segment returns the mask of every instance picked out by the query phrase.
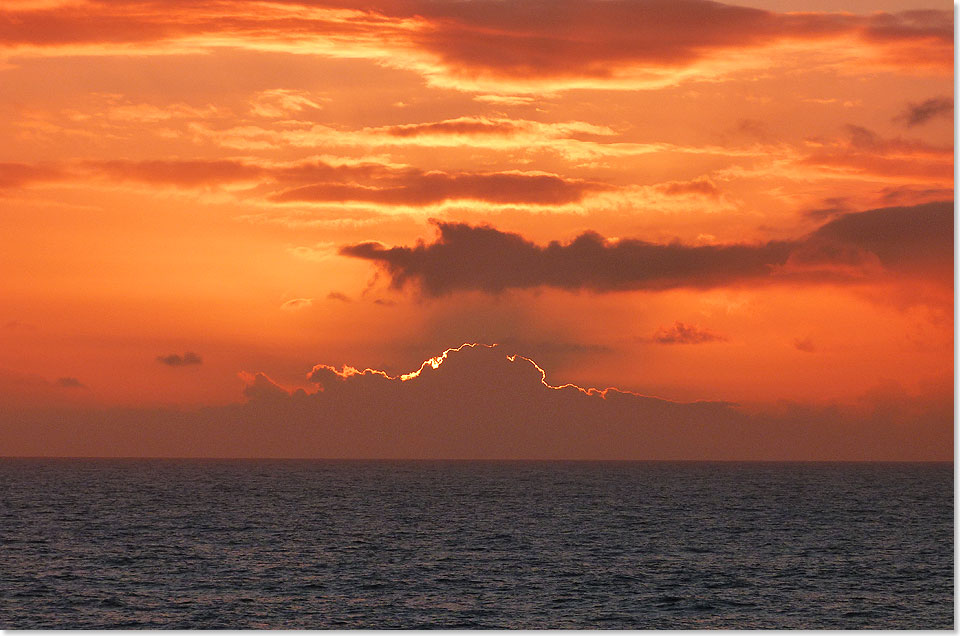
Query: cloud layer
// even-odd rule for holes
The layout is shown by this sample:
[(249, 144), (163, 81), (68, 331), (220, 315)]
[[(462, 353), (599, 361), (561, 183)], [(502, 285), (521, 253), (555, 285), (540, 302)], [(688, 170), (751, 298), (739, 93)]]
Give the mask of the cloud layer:
[(570, 290), (585, 289), (599, 292), (667, 289), (681, 287), (702, 288), (741, 283), (817, 280), (858, 280), (887, 271), (921, 274), (928, 271), (944, 276), (952, 267), (953, 206), (951, 201), (908, 207), (887, 208), (845, 215), (828, 222), (810, 235), (793, 241), (772, 241), (765, 243), (691, 246), (678, 243), (658, 244), (632, 239), (610, 242), (595, 233), (584, 233), (569, 243), (554, 242), (541, 247), (517, 235), (488, 227), (436, 221), (439, 235), (435, 243), (389, 248), (377, 243), (362, 243), (341, 247), (340, 254), (371, 261), (390, 276), (394, 286), (399, 288), (414, 281), (428, 296), (440, 296), (465, 289), (496, 293), (509, 289), (545, 286)]
[(512, 83), (517, 90), (539, 79), (567, 80), (555, 87), (622, 85), (625, 80), (647, 81), (658, 72), (657, 81), (670, 83), (669, 72), (707, 62), (717, 67), (710, 73), (731, 65), (732, 51), (802, 43), (818, 49), (832, 41), (860, 48), (859, 60), (901, 67), (949, 67), (952, 59), (952, 14), (948, 11), (914, 11), (860, 15), (841, 13), (779, 13), (703, 0), (533, 0), (521, 3), (476, 0), (468, 3), (415, 0), (376, 3), (334, 2), (248, 4), (234, 1), (185, 3), (164, 0), (147, 3), (126, 1), (12, 9), (0, 12), (0, 47), (43, 54), (92, 48), (148, 53), (152, 46), (189, 51), (225, 45), (243, 48), (371, 59), (423, 73), (434, 82), (462, 88), (481, 82)]

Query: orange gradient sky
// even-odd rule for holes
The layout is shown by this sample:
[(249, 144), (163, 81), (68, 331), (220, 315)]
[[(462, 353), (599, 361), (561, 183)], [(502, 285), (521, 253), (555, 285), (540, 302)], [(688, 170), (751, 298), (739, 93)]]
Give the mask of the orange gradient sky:
[[(237, 443), (199, 416), (280, 419), (260, 399), (335, 400), (316, 369), (371, 368), (398, 377), (461, 343), (498, 343), (497, 356), (518, 354), (542, 367), (550, 386), (610, 387), (679, 407), (709, 401), (757, 424), (730, 424), (735, 440), (706, 446), (664, 419), (661, 444), (649, 452), (626, 420), (649, 417), (585, 401), (570, 409), (617, 423), (593, 443), (573, 432), (555, 447), (539, 447), (517, 417), (514, 452), (501, 446), (483, 420), (450, 411), (443, 426), (475, 428), (476, 456), (809, 459), (951, 459), (953, 424), (953, 6), (924, 0), (751, 0), (740, 5), (690, 0), (419, 0), (361, 3), (344, 0), (7, 0), (0, 8), (0, 403), (0, 455), (246, 455), (297, 456), (297, 446), (271, 446), (261, 431)], [(149, 413), (162, 440), (165, 418), (196, 417), (195, 444), (149, 442), (93, 431), (108, 421), (133, 425)], [(303, 417), (310, 455), (390, 456), (388, 448), (317, 428)], [(432, 445), (420, 429), (393, 447), (398, 456), (470, 455), (469, 446)], [(856, 441), (835, 452), (815, 440), (844, 417)], [(439, 366), (444, 391), (499, 400), (489, 386), (448, 388), (460, 376)], [(356, 400), (408, 404), (399, 387), (360, 389)], [(477, 358), (473, 383), (498, 383), (498, 359)], [(534, 383), (502, 404), (541, 404), (546, 387)], [(362, 435), (378, 436), (377, 423), (364, 421)], [(401, 440), (412, 408), (394, 425)]]

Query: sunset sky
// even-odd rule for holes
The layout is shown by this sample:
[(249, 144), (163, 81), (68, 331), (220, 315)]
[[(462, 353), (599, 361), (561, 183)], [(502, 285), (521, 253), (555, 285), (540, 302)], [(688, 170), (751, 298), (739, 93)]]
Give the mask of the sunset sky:
[(752, 0), (739, 4), (686, 0), (402, 0), (397, 2), (185, 0), (4, 0), (0, 16), (0, 455), (448, 456), (791, 459), (951, 459), (953, 454), (953, 5), (925, 0)]

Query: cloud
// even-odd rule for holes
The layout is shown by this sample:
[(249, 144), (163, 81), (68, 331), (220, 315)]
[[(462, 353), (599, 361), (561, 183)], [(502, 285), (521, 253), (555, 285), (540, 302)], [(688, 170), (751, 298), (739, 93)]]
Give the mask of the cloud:
[(308, 308), (313, 304), (313, 298), (295, 298), (286, 301), (281, 305), (280, 309), (287, 311), (295, 311)]
[(159, 356), (155, 359), (161, 363), (168, 366), (175, 367), (194, 365), (198, 365), (202, 363), (202, 359), (197, 353), (187, 351), (182, 356), (178, 354), (171, 354), (164, 356)]
[(720, 190), (713, 181), (706, 177), (702, 177), (689, 181), (672, 181), (659, 184), (655, 186), (665, 194), (670, 195), (698, 195), (710, 197), (718, 197), (720, 194)]
[(610, 188), (601, 184), (577, 180), (564, 179), (554, 175), (533, 173), (450, 173), (409, 170), (399, 174), (385, 175), (372, 184), (330, 183), (315, 184), (292, 189), (272, 196), (271, 200), (278, 202), (304, 201), (313, 202), (361, 202), (405, 206), (421, 206), (441, 203), (450, 200), (468, 200), (483, 201), (497, 204), (522, 203), (542, 205), (560, 205), (580, 201), (587, 192)]
[(372, 133), (381, 133), (391, 136), (404, 138), (409, 137), (459, 135), (471, 136), (482, 135), (499, 135), (506, 136), (517, 133), (526, 129), (525, 122), (520, 122), (504, 119), (493, 119), (465, 117), (458, 119), (434, 122), (398, 125), (368, 130)]
[(333, 291), (335, 292), (331, 292), (327, 295), (327, 299), (331, 300), (335, 300), (343, 302), (351, 302), (351, 299), (346, 295), (340, 292)]
[(510, 146), (503, 143), (503, 139), (512, 139), (515, 144), (535, 143), (542, 144), (562, 140), (571, 140), (584, 136), (612, 136), (617, 133), (609, 127), (580, 121), (546, 122), (502, 117), (463, 116), (458, 118), (437, 121), (364, 128), (351, 134), (372, 145), (385, 144), (390, 145), (400, 143), (404, 140), (421, 145), (465, 145), (490, 144), (494, 147)]
[(444, 18), (444, 28), (420, 37), (421, 46), (437, 54), (448, 67), (517, 78), (533, 78), (545, 76), (616, 77), (618, 70), (635, 66), (680, 68), (725, 52), (789, 41), (823, 42), (832, 38), (852, 38), (874, 45), (895, 58), (899, 46), (926, 43), (931, 49), (916, 57), (917, 63), (949, 64), (944, 56), (952, 42), (952, 15), (946, 11), (876, 13), (869, 16), (835, 13), (778, 13), (700, 0), (657, 0), (634, 2), (627, 0), (535, 0), (519, 4), (482, 0), (468, 3), (419, 2), (416, 9), (429, 18)]
[(121, 0), (116, 2), (0, 11), (0, 46), (21, 55), (51, 55), (84, 52), (149, 55), (164, 52), (196, 52), (222, 46), (368, 60), (420, 73), (434, 84), (490, 94), (532, 92), (547, 89), (661, 86), (692, 78), (713, 78), (741, 68), (763, 66), (775, 47), (806, 47), (812, 55), (836, 47), (854, 51), (856, 63), (910, 71), (932, 67), (944, 72), (952, 65), (953, 18), (951, 11), (912, 11), (864, 15), (814, 12), (780, 13), (701, 0), (529, 0), (521, 3), (480, 0), (468, 2), (418, 0), (364, 3), (347, 0), (308, 3), (294, 11), (284, 2), (251, 4), (237, 1), (186, 3), (170, 0), (147, 3)]
[(28, 374), (0, 367), (0, 412), (7, 411), (14, 414), (17, 409), (57, 408), (87, 404), (95, 397), (79, 379), (74, 377), (62, 377), (50, 380), (38, 375)]
[(953, 174), (953, 149), (949, 147), (939, 147), (912, 140), (882, 138), (873, 131), (859, 126), (849, 125), (845, 127), (846, 139), (829, 142), (812, 142), (815, 150), (797, 159), (797, 166), (817, 168), (822, 175), (858, 177), (891, 182), (902, 182), (914, 185), (918, 182), (928, 182), (944, 187), (952, 184)]
[[(544, 122), (503, 117), (464, 116), (454, 119), (358, 128), (331, 127), (308, 121), (285, 120), (280, 128), (248, 124), (229, 127), (213, 126), (200, 122), (191, 122), (190, 129), (191, 134), (223, 147), (246, 150), (276, 149), (293, 147), (306, 148), (341, 148), (383, 149), (416, 147), (425, 148), (464, 148), (521, 152), (549, 152), (569, 159), (587, 159), (607, 155), (614, 156), (633, 155), (673, 149), (679, 152), (697, 152), (697, 148), (679, 147), (664, 143), (650, 144), (615, 142), (620, 132), (610, 127), (579, 121)], [(712, 154), (725, 152), (721, 147), (707, 149)]]
[(794, 256), (829, 259), (835, 262), (843, 258), (840, 253), (849, 255), (856, 251), (861, 260), (875, 257), (884, 268), (918, 275), (933, 274), (941, 276), (953, 273), (953, 236), (954, 226), (953, 201), (931, 203), (905, 207), (891, 207), (842, 215), (834, 219), (817, 230), (799, 247)]
[(649, 339), (653, 342), (661, 344), (699, 344), (711, 342), (718, 342), (726, 340), (725, 337), (708, 330), (694, 325), (688, 325), (677, 320), (672, 327), (666, 328), (662, 327)]
[[(334, 163), (316, 159), (286, 163), (257, 163), (251, 160), (151, 160), (137, 161), (121, 160), (84, 162), (72, 178), (99, 176), (111, 179), (184, 188), (208, 188), (240, 183), (265, 190), (267, 200), (278, 203), (296, 202), (343, 203), (361, 202), (387, 206), (426, 206), (453, 200), (472, 200), (498, 205), (508, 204), (559, 205), (579, 202), (590, 193), (615, 189), (611, 185), (578, 179), (563, 178), (551, 173), (510, 171), (485, 173), (429, 171), (377, 162)], [(9, 168), (10, 184), (23, 185), (38, 168), (17, 164), (16, 169)], [(47, 179), (68, 177), (67, 173), (52, 173)], [(3, 185), (3, 164), (0, 164), (0, 186)]]
[(0, 190), (16, 188), (31, 184), (60, 180), (65, 176), (61, 168), (51, 164), (32, 164), (9, 162), (0, 162)]
[(279, 385), (263, 373), (249, 374), (241, 372), (240, 376), (247, 384), (243, 390), (243, 395), (248, 398), (260, 402), (270, 402), (285, 398), (290, 396), (292, 392)]
[(936, 97), (924, 101), (920, 103), (910, 103), (905, 110), (894, 118), (894, 121), (902, 123), (907, 127), (911, 127), (926, 123), (931, 120), (937, 118), (952, 118), (954, 111), (954, 101), (952, 97)]
[(815, 346), (811, 338), (807, 337), (808, 338), (798, 338), (793, 341), (794, 346), (797, 350), (808, 353), (812, 353), (816, 351)]
[(415, 247), (388, 247), (372, 242), (342, 246), (340, 254), (370, 261), (391, 277), (391, 285), (397, 289), (414, 282), (428, 296), (443, 296), (457, 291), (476, 290), (492, 293), (545, 286), (569, 290), (589, 290), (597, 292), (683, 288), (705, 288), (748, 283), (861, 280), (887, 272), (946, 275), (952, 270), (953, 202), (940, 202), (909, 207), (886, 208), (839, 216), (808, 236), (792, 240), (751, 244), (685, 245), (678, 243), (660, 244), (634, 239), (609, 241), (590, 231), (565, 244), (555, 241), (545, 246), (536, 245), (517, 234), (499, 231), (493, 227), (434, 221), (439, 236), (431, 245), (421, 241)]
[(73, 377), (61, 377), (56, 380), (55, 383), (56, 386), (61, 388), (74, 389), (86, 388), (86, 386), (80, 382), (77, 378)]
[(511, 288), (529, 288), (541, 286), (599, 291), (639, 289), (664, 289), (674, 287), (709, 287), (768, 275), (772, 265), (785, 263), (792, 246), (787, 242), (774, 242), (762, 245), (742, 245), (689, 247), (678, 244), (658, 244), (626, 239), (611, 244), (594, 232), (584, 233), (566, 245), (555, 241), (544, 247), (538, 246), (516, 234), (501, 232), (491, 227), (434, 221), (440, 236), (434, 244), (419, 243), (416, 247), (385, 247), (377, 243), (364, 243), (342, 247), (340, 254), (373, 261), (391, 276), (393, 287), (399, 287), (416, 280), (428, 295), (439, 296), (455, 291), (475, 289), (495, 294)]
[(317, 97), (306, 91), (290, 89), (273, 89), (259, 92), (251, 102), (251, 112), (255, 115), (270, 118), (282, 118), (297, 114), (310, 109), (317, 110), (323, 107), (323, 102), (330, 101), (329, 98)]
[(866, 396), (858, 404), (817, 406), (785, 403), (771, 408), (749, 410), (724, 402), (679, 403), (611, 388), (601, 390), (556, 383), (532, 360), (494, 346), (467, 344), (425, 361), (417, 370), (394, 377), (380, 370), (316, 365), (309, 375), (317, 391), (288, 390), (262, 373), (243, 374), (245, 402), (190, 411), (167, 409), (11, 409), (0, 411), (0, 445), (8, 455), (58, 456), (249, 457), (512, 459), (914, 460), (952, 458), (952, 390), (948, 385), (938, 392), (914, 397), (890, 386)]

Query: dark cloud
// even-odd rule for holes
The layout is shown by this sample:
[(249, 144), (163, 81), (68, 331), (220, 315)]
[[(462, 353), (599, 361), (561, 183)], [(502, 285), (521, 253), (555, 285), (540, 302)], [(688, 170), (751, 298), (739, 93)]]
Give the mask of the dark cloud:
[(846, 197), (827, 197), (821, 201), (821, 207), (809, 210), (803, 213), (808, 217), (818, 221), (823, 222), (844, 213), (851, 212), (850, 203)]
[(417, 33), (415, 43), (436, 54), (452, 68), (511, 77), (568, 76), (609, 77), (615, 68), (640, 64), (681, 66), (725, 50), (768, 44), (785, 40), (820, 40), (832, 37), (857, 34), (879, 47), (891, 49), (891, 63), (907, 64), (909, 60), (896, 58), (896, 45), (926, 43), (929, 50), (913, 52), (915, 63), (949, 64), (947, 48), (952, 44), (952, 14), (947, 11), (880, 13), (869, 16), (835, 13), (778, 13), (702, 0), (530, 0), (520, 3), (477, 0), (470, 2), (404, 2), (384, 9), (388, 15), (415, 15), (442, 22), (443, 28)]
[(456, 223), (435, 222), (440, 235), (435, 244), (388, 248), (376, 243), (365, 243), (341, 247), (340, 254), (373, 261), (391, 276), (395, 288), (416, 280), (428, 295), (439, 296), (455, 291), (473, 289), (496, 293), (512, 288), (552, 287), (604, 291), (682, 287), (710, 287), (747, 279), (769, 276), (772, 266), (785, 264), (792, 245), (785, 242), (773, 242), (761, 245), (689, 246), (678, 244), (657, 244), (636, 240), (624, 240), (611, 244), (595, 233), (584, 233), (568, 244), (553, 242), (542, 248), (516, 234), (501, 232), (489, 226), (472, 226)]
[(16, 188), (35, 183), (59, 180), (65, 177), (65, 173), (60, 167), (49, 164), (31, 164), (7, 162), (0, 162), (0, 190)]
[(187, 351), (182, 355), (176, 354), (172, 354), (156, 357), (157, 361), (167, 366), (176, 367), (192, 365), (198, 365), (202, 363), (202, 359), (197, 353)]
[(953, 182), (953, 148), (933, 146), (920, 141), (897, 138), (884, 138), (871, 130), (860, 126), (846, 125), (846, 140), (818, 144), (818, 149), (799, 160), (799, 165), (815, 167), (830, 173), (868, 175), (873, 177), (896, 178), (901, 180), (905, 177), (910, 177), (922, 182), (931, 182), (941, 185)]
[(653, 342), (660, 344), (700, 344), (705, 343), (726, 341), (725, 337), (706, 329), (701, 328), (695, 325), (688, 325), (677, 320), (672, 327), (666, 328), (662, 327), (649, 339)]
[(952, 202), (935, 202), (916, 206), (883, 208), (869, 211), (845, 214), (827, 223), (808, 237), (796, 253), (833, 248), (835, 252), (858, 250), (865, 259), (875, 257), (885, 269), (918, 274), (931, 273), (941, 275), (953, 269), (953, 244), (954, 214)]
[(952, 97), (936, 97), (924, 101), (920, 103), (910, 103), (905, 110), (894, 118), (894, 121), (901, 123), (908, 127), (919, 125), (938, 117), (949, 119), (953, 117), (954, 109), (954, 101)]
[(390, 377), (382, 372), (316, 365), (309, 376), (317, 385), (316, 392), (289, 391), (263, 374), (247, 376), (246, 403), (187, 411), (170, 409), (48, 410), (0, 410), (0, 445), (8, 455), (59, 456), (250, 457), (511, 459), (878, 460), (952, 459), (952, 387), (928, 396), (910, 396), (887, 387), (850, 407), (782, 404), (773, 409), (749, 412), (726, 402), (681, 403), (610, 389), (604, 391), (547, 385), (553, 379), (533, 362), (496, 347), (475, 346), (452, 351), (424, 364), (416, 376)]
[[(165, 160), (135, 161), (117, 160), (84, 163), (86, 170), (115, 179), (190, 188), (254, 181), (269, 191), (268, 198), (276, 202), (306, 201), (311, 202), (364, 202), (391, 205), (427, 205), (455, 199), (466, 199), (500, 203), (528, 203), (542, 205), (558, 205), (580, 201), (588, 192), (612, 189), (610, 185), (574, 179), (565, 179), (551, 174), (514, 172), (482, 173), (424, 171), (412, 168), (398, 168), (375, 163), (335, 165), (316, 160), (284, 165), (264, 165), (238, 160)], [(441, 124), (420, 124), (415, 130), (427, 129)], [(11, 172), (11, 179), (31, 166), (20, 166), (17, 173)], [(3, 166), (0, 164), (0, 187), (3, 183)]]
[(285, 389), (271, 379), (263, 373), (258, 373), (248, 378), (249, 384), (243, 389), (243, 395), (249, 399), (261, 402), (270, 402), (291, 396), (291, 392)]
[(682, 288), (703, 288), (750, 283), (859, 280), (887, 271), (920, 274), (927, 272), (940, 275), (953, 270), (953, 202), (940, 202), (908, 207), (886, 208), (839, 216), (808, 236), (791, 241), (773, 241), (765, 243), (692, 246), (677, 243), (659, 244), (633, 239), (610, 242), (590, 231), (565, 244), (554, 241), (541, 247), (516, 234), (489, 227), (435, 221), (439, 235), (434, 243), (419, 242), (415, 247), (387, 247), (375, 242), (343, 246), (340, 254), (371, 261), (390, 276), (394, 288), (415, 282), (427, 296), (442, 296), (456, 291), (475, 290), (491, 293), (542, 286), (601, 292)]
[(71, 377), (61, 377), (56, 380), (55, 383), (56, 386), (62, 388), (74, 389), (79, 388), (86, 388), (86, 386), (80, 382), (77, 378)]
[(331, 300), (335, 300), (343, 302), (351, 302), (350, 298), (344, 294), (340, 292), (331, 292), (327, 295), (327, 299)]
[(807, 337), (808, 338), (798, 338), (793, 341), (794, 347), (800, 351), (808, 353), (813, 353), (816, 349), (814, 344), (811, 338)]
[(910, 205), (929, 202), (947, 200), (951, 198), (954, 192), (952, 188), (928, 188), (904, 186), (890, 186), (882, 189), (879, 193), (883, 204), (888, 206), (899, 205)]
[[(779, 13), (703, 0), (527, 0), (523, 2), (409, 0), (374, 3), (339, 0), (311, 2), (315, 6), (361, 10), (366, 16), (344, 18), (331, 11), (309, 14), (275, 11), (238, 2), (126, 1), (0, 11), (0, 44), (46, 46), (113, 44), (144, 44), (213, 33), (253, 46), (262, 38), (268, 41), (329, 38), (342, 42), (395, 42), (398, 49), (361, 53), (385, 57), (406, 49), (435, 58), (449, 75), (525, 79), (552, 77), (609, 79), (617, 76), (619, 70), (639, 65), (681, 67), (708, 57), (779, 42), (821, 42), (833, 37), (855, 38), (881, 52), (884, 64), (913, 69), (918, 66), (948, 68), (952, 62), (953, 23), (951, 11), (914, 11), (860, 15), (845, 13)], [(423, 28), (401, 28), (396, 19), (415, 19)]]
[(848, 134), (851, 146), (860, 149), (872, 150), (876, 149), (880, 146), (881, 140), (877, 134), (869, 129), (851, 124), (845, 127)]

